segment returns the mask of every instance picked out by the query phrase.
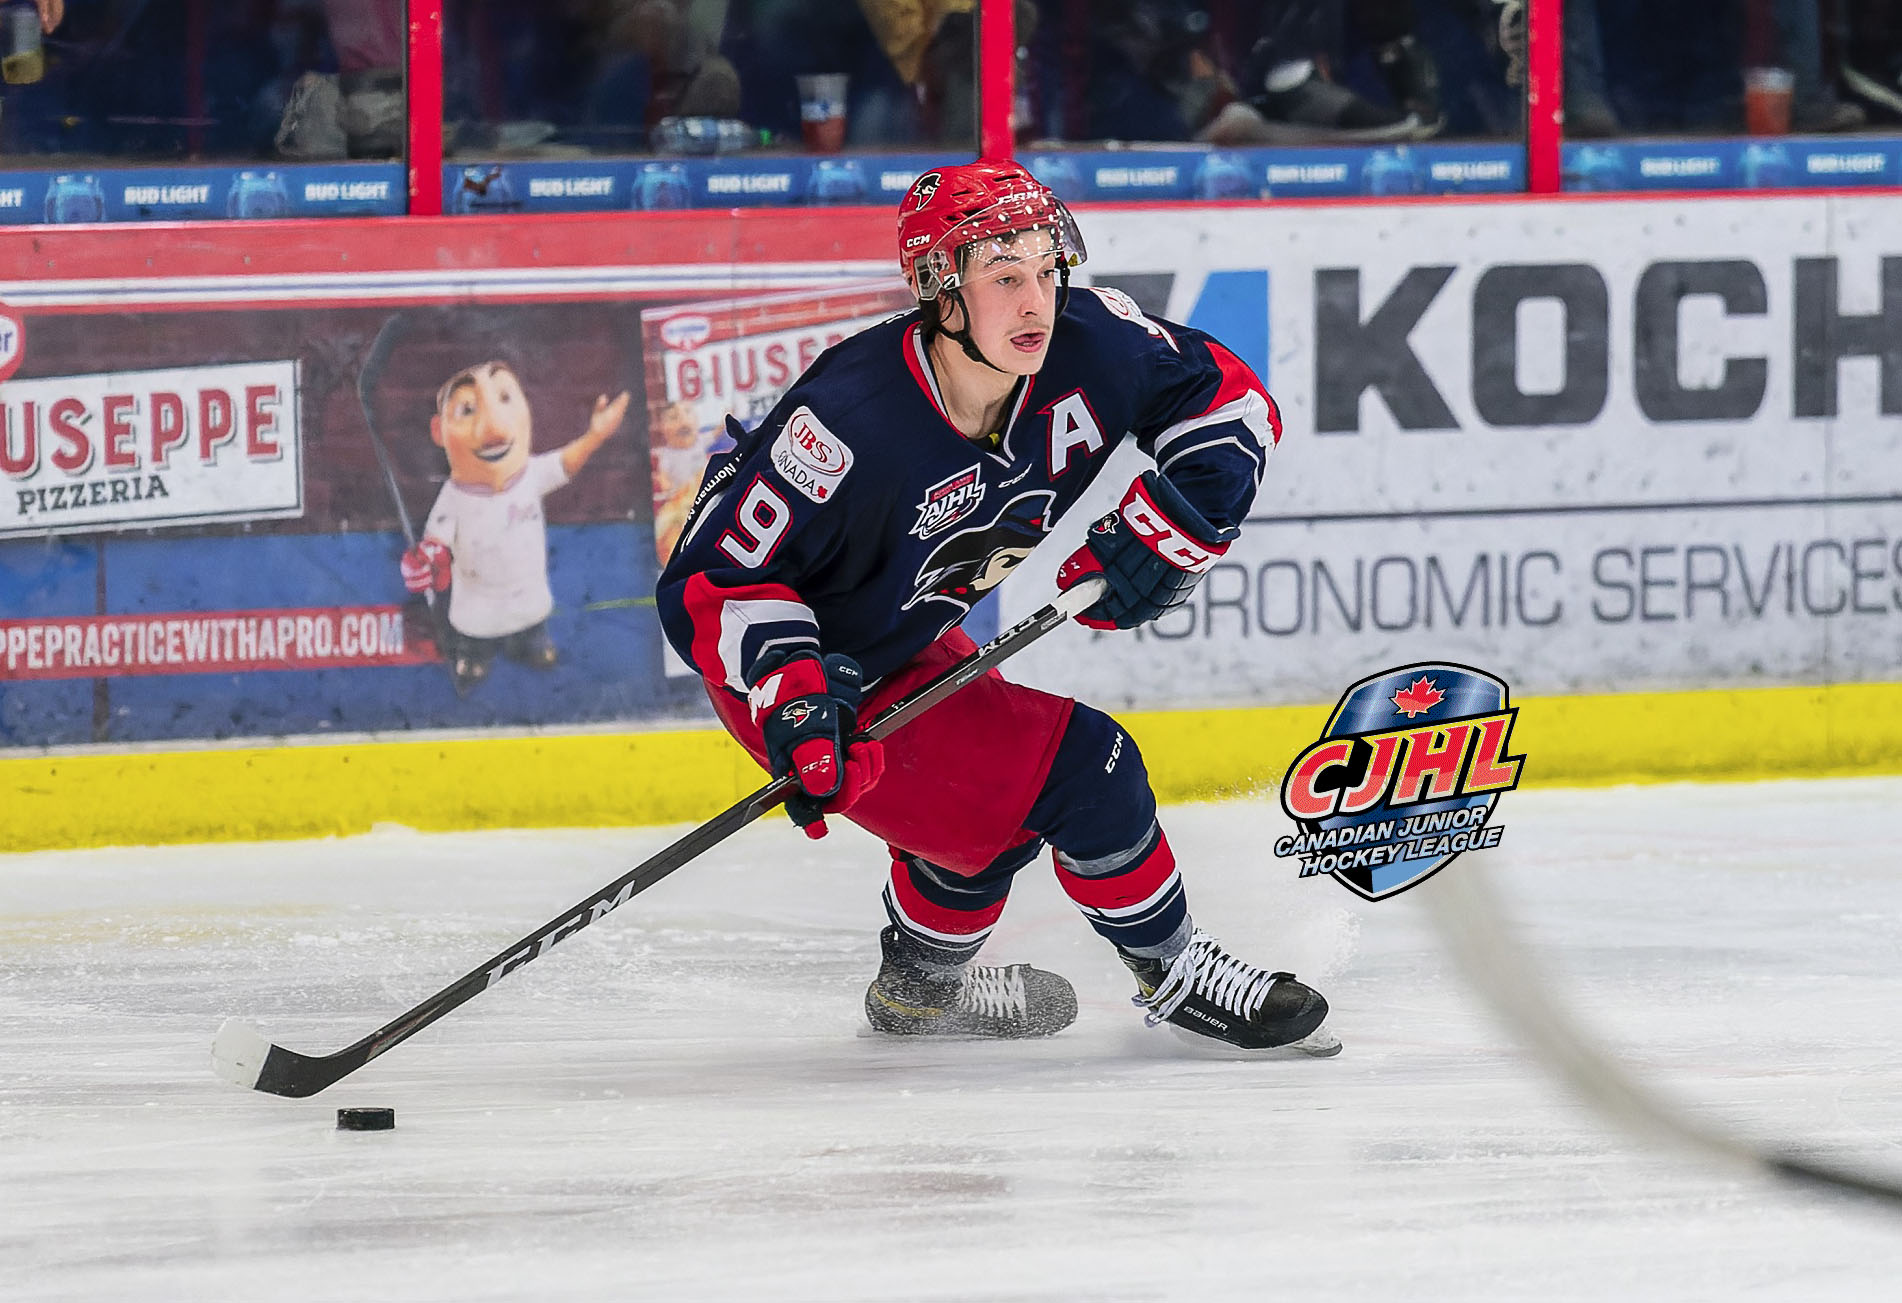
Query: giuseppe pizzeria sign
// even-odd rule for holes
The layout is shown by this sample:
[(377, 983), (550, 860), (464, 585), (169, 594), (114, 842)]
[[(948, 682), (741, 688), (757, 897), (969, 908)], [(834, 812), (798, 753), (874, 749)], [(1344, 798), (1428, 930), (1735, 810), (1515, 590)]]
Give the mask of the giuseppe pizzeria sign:
[(121, 528), (300, 516), (303, 510), (297, 362), (288, 360), (12, 380), (0, 385), (0, 537), (98, 532)]

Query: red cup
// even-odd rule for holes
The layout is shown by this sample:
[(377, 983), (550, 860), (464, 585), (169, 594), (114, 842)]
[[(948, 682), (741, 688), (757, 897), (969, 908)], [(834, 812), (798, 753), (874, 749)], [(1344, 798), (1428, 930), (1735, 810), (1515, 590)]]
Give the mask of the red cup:
[(800, 115), (803, 141), (806, 149), (813, 152), (834, 153), (843, 148), (846, 129), (846, 98), (848, 79), (847, 74), (835, 73), (800, 76), (796, 78), (800, 100)]
[(1744, 75), (1744, 103), (1746, 132), (1752, 136), (1786, 135), (1791, 131), (1791, 104), (1794, 86), (1794, 74), (1785, 68), (1763, 67), (1746, 69)]

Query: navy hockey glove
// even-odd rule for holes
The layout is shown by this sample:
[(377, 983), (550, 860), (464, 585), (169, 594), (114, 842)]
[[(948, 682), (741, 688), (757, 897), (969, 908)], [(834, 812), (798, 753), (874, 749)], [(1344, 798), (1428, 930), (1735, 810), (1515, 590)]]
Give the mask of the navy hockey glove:
[(776, 776), (795, 775), (798, 785), (785, 803), (789, 816), (814, 839), (827, 835), (823, 814), (844, 812), (877, 783), (885, 767), (882, 744), (873, 740), (846, 744), (856, 726), (863, 681), (862, 669), (850, 657), (800, 651), (790, 654), (768, 653), (755, 667), (748, 697), (753, 719), (759, 724), (771, 771)]
[(1083, 544), (1062, 565), (1056, 578), (1059, 589), (1064, 591), (1092, 575), (1102, 574), (1110, 590), (1077, 618), (1085, 626), (1102, 629), (1137, 627), (1184, 603), (1206, 570), (1216, 562), (1240, 533), (1236, 526), (1218, 530), (1211, 526), (1166, 478), (1147, 470), (1130, 487), (1117, 511), (1105, 516), (1091, 527)]

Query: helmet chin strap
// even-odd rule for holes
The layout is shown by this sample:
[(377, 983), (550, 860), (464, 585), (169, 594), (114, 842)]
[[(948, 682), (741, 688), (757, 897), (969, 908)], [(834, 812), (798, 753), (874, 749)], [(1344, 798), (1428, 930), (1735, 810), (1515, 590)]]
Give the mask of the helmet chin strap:
[[(970, 359), (1001, 374), (1013, 374), (997, 366), (984, 356), (971, 334), (969, 309), (962, 299), (960, 291), (955, 287), (942, 290), (935, 300), (935, 311), (926, 315), (927, 334), (941, 334), (955, 342)], [(1059, 266), (1060, 286), (1055, 317), (1060, 319), (1067, 307), (1069, 295), (1069, 267)], [(965, 318), (965, 325), (954, 331), (944, 324), (946, 299), (954, 300)]]
[[(955, 342), (970, 359), (1001, 374), (1008, 374), (985, 357), (970, 333), (970, 315), (968, 306), (963, 303), (960, 291), (955, 288), (949, 288), (940, 292), (935, 301), (935, 311), (929, 315), (930, 333), (941, 334)], [(955, 330), (944, 325), (946, 300), (953, 300), (962, 311), (965, 321), (965, 325)]]

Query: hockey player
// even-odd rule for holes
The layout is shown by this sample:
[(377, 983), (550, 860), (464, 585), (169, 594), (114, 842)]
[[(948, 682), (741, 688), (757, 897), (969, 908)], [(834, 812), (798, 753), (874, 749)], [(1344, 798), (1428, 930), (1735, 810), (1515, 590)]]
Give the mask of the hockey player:
[(459, 371), (441, 386), (430, 426), (431, 439), (445, 451), (450, 475), (433, 506), (422, 537), (401, 559), (400, 574), (411, 593), (450, 590), (447, 622), (453, 646), (443, 648), (459, 696), (484, 679), (497, 652), (537, 669), (552, 668), (559, 654), (545, 627), (554, 603), (547, 575), (547, 547), (542, 498), (567, 484), (622, 425), (630, 394), (596, 398), (587, 431), (556, 452), (532, 455), (532, 413), (518, 377), (506, 361), (493, 360)]
[(1060, 886), (1133, 971), (1147, 1018), (1250, 1050), (1292, 1045), (1315, 1055), (1337, 1052), (1322, 996), (1291, 977), (1244, 963), (1195, 926), (1137, 746), (1112, 718), (1084, 704), (985, 675), (881, 742), (847, 744), (857, 722), (975, 649), (957, 625), (1073, 505), (1126, 435), (1155, 460), (1059, 571), (1062, 588), (1100, 573), (1109, 589), (1081, 618), (1096, 628), (1133, 628), (1180, 604), (1237, 535), (1281, 426), (1277, 409), (1251, 370), (1206, 334), (1145, 315), (1118, 291), (1068, 287), (1085, 246), (1065, 205), (1017, 164), (982, 160), (920, 175), (899, 206), (899, 262), (920, 306), (828, 349), (739, 446), (711, 463), (695, 509), (657, 588), (661, 620), (674, 647), (704, 674), (718, 719), (767, 770), (799, 777), (787, 811), (815, 837), (827, 813), (844, 815), (889, 843), (882, 966), (866, 995), (867, 1019), (882, 1033), (1003, 1037), (1051, 1035), (1075, 1019), (1075, 992), (1064, 978), (1026, 965), (982, 966), (974, 958), (1002, 911), (1014, 875), (1050, 845)]

